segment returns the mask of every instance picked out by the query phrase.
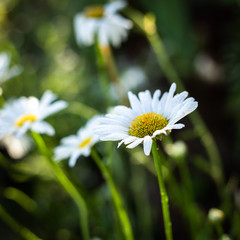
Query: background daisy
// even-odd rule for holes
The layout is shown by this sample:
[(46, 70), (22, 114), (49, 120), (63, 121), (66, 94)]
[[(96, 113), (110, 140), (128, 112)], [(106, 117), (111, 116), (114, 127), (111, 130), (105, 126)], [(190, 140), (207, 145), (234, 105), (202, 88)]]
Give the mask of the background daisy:
[(69, 166), (73, 167), (76, 163), (77, 159), (82, 155), (86, 157), (90, 155), (91, 149), (91, 148), (95, 143), (99, 141), (99, 140), (98, 136), (94, 133), (94, 126), (96, 125), (97, 119), (100, 117), (96, 116), (87, 122), (86, 126), (83, 127), (79, 129), (76, 135), (72, 135), (64, 138), (61, 141), (61, 145), (55, 148), (54, 152), (55, 156), (55, 159), (58, 161), (63, 159), (70, 158), (69, 162)]
[(186, 91), (179, 94), (173, 95), (176, 89), (176, 85), (174, 82), (170, 88), (169, 92), (164, 93), (160, 99), (161, 90), (156, 90), (152, 98), (148, 90), (139, 93), (138, 97), (131, 92), (128, 93), (128, 95), (131, 107), (130, 108), (123, 106), (118, 106), (114, 108), (116, 114), (108, 114), (99, 120), (99, 124), (96, 128), (96, 133), (100, 135), (100, 140), (107, 141), (117, 141), (121, 140), (118, 147), (123, 143), (127, 145), (127, 148), (133, 148), (137, 146), (141, 143), (143, 143), (145, 155), (149, 155), (151, 150), (153, 140), (160, 139), (162, 134), (166, 135), (173, 129), (180, 129), (184, 127), (184, 125), (177, 122), (188, 114), (195, 110), (199, 104), (192, 98), (187, 98), (188, 94)]
[(0, 84), (7, 80), (20, 74), (22, 70), (21, 67), (17, 66), (10, 67), (10, 56), (6, 53), (4, 52), (0, 54)]
[(40, 101), (35, 97), (22, 97), (18, 99), (10, 101), (5, 105), (4, 109), (0, 111), (0, 139), (6, 135), (12, 134), (16, 137), (19, 137), (23, 135), (29, 130), (39, 133), (44, 133), (50, 135), (54, 135), (55, 132), (53, 127), (49, 124), (43, 120), (50, 115), (55, 113), (61, 110), (67, 106), (67, 103), (64, 101), (60, 101), (52, 102), (58, 97), (50, 91), (46, 91)]
[(113, 1), (115, 2), (108, 3), (103, 6), (99, 5), (94, 6), (86, 8), (83, 12), (76, 15), (74, 19), (74, 28), (78, 44), (83, 45), (89, 46), (94, 44), (95, 37), (97, 36), (98, 41), (101, 46), (105, 46), (111, 44), (116, 47), (120, 45), (122, 41), (126, 39), (127, 35), (127, 31), (132, 28), (133, 23), (129, 20), (124, 18), (116, 12), (122, 9), (127, 5), (124, 1)]

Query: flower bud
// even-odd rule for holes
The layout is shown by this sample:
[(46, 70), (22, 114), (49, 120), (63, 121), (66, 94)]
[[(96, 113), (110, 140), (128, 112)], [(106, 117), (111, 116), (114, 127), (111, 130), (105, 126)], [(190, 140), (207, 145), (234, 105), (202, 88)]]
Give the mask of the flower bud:
[(174, 143), (170, 143), (165, 146), (165, 149), (168, 155), (173, 158), (178, 159), (183, 158), (187, 151), (187, 147), (186, 144), (182, 141), (177, 141)]
[(215, 208), (213, 208), (209, 210), (208, 215), (209, 220), (213, 223), (216, 223), (222, 221), (224, 217), (224, 212), (222, 210)]

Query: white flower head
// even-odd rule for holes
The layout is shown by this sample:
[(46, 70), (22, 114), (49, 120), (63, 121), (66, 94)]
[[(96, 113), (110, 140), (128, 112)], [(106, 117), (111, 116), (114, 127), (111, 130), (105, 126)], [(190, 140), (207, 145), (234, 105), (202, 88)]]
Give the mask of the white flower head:
[(89, 120), (85, 126), (79, 129), (76, 135), (71, 135), (62, 139), (61, 141), (61, 145), (55, 148), (54, 150), (55, 160), (59, 161), (63, 159), (70, 158), (69, 162), (69, 166), (73, 167), (76, 163), (77, 159), (82, 155), (86, 157), (90, 155), (91, 149), (92, 146), (99, 141), (99, 137), (95, 134), (94, 130), (94, 126), (96, 126), (96, 123), (100, 116), (96, 116)]
[(74, 28), (76, 36), (76, 39), (79, 45), (83, 45), (88, 46), (93, 45), (96, 36), (101, 46), (107, 46), (111, 44), (115, 47), (120, 46), (121, 42), (127, 38), (127, 34), (129, 29), (131, 29), (133, 25), (131, 21), (122, 17), (116, 12), (122, 9), (126, 6), (126, 2), (122, 0), (118, 0), (113, 2), (108, 3), (102, 6), (101, 5), (97, 5), (90, 7), (86, 8), (83, 12), (76, 15), (74, 19)]
[(5, 81), (20, 74), (22, 71), (21, 67), (19, 66), (14, 66), (10, 68), (10, 56), (6, 53), (4, 52), (0, 54), (0, 84)]
[(128, 93), (130, 103), (130, 107), (122, 106), (116, 106), (114, 109), (117, 114), (108, 114), (104, 117), (99, 119), (99, 122), (95, 129), (97, 134), (100, 136), (100, 140), (105, 141), (120, 141), (118, 148), (123, 142), (129, 148), (133, 148), (137, 146), (142, 142), (145, 155), (149, 155), (151, 150), (153, 140), (161, 139), (163, 133), (166, 135), (170, 133), (172, 129), (181, 129), (185, 125), (177, 122), (188, 114), (195, 110), (199, 104), (191, 97), (187, 99), (188, 93), (185, 91), (179, 94), (173, 95), (176, 89), (176, 85), (174, 82), (170, 88), (169, 92), (165, 92), (160, 99), (161, 91), (156, 89), (152, 97), (149, 90), (139, 93), (138, 97), (131, 92)]
[(55, 113), (65, 108), (68, 104), (64, 101), (57, 101), (53, 102), (58, 97), (50, 91), (46, 91), (40, 100), (35, 97), (20, 97), (19, 99), (13, 100), (9, 102), (5, 105), (4, 109), (0, 110), (0, 140), (6, 135), (11, 134), (18, 138), (25, 134), (29, 130), (39, 133), (43, 134), (54, 135), (55, 132), (53, 127), (43, 120), (50, 115)]
[(19, 138), (16, 138), (12, 135), (5, 135), (0, 141), (0, 146), (3, 145), (1, 146), (5, 147), (10, 157), (14, 159), (19, 159), (23, 157), (28, 154), (28, 153), (31, 149), (33, 145), (32, 139), (27, 135), (24, 135)]
[(147, 78), (145, 72), (142, 70), (143, 69), (137, 66), (133, 66), (135, 67), (130, 67), (122, 74), (120, 79), (122, 84), (126, 90), (131, 90), (135, 89), (140, 86), (144, 84), (147, 80)]

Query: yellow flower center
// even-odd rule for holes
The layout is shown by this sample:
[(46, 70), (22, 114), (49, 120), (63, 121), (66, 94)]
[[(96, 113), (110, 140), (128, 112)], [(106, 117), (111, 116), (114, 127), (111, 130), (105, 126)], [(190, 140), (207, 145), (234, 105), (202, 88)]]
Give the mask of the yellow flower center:
[(99, 5), (97, 5), (90, 7), (86, 8), (84, 12), (84, 16), (87, 18), (102, 18), (104, 14), (104, 10), (103, 6)]
[(146, 113), (142, 115), (138, 116), (133, 119), (129, 128), (129, 133), (131, 136), (135, 136), (141, 138), (142, 138), (148, 135), (151, 136), (152, 136), (155, 131), (163, 129), (168, 123), (167, 119), (162, 116), (161, 114), (157, 114), (152, 112), (153, 113)]
[(30, 121), (33, 122), (37, 120), (37, 116), (32, 114), (26, 114), (21, 116), (16, 120), (15, 124), (17, 127), (21, 127), (26, 121)]
[(87, 138), (80, 143), (78, 147), (81, 148), (83, 148), (88, 145), (91, 141), (91, 137), (89, 137)]

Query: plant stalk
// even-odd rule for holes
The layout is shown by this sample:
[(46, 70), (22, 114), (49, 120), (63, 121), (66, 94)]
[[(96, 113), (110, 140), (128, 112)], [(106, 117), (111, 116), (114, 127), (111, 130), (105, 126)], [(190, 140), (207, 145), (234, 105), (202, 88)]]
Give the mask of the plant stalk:
[(171, 240), (173, 239), (172, 234), (172, 224), (171, 224), (169, 208), (168, 203), (168, 197), (165, 186), (163, 177), (162, 170), (161, 161), (157, 151), (157, 145), (155, 141), (154, 141), (152, 145), (152, 152), (153, 156), (159, 184), (161, 199), (163, 214), (164, 223), (166, 238), (167, 240)]
[(80, 226), (82, 231), (83, 239), (86, 240), (90, 240), (89, 228), (88, 223), (88, 212), (86, 204), (83, 198), (79, 192), (76, 188), (68, 178), (63, 171), (55, 161), (50, 157), (47, 146), (46, 145), (40, 134), (39, 134), (35, 132), (31, 132), (34, 140), (39, 149), (40, 153), (44, 156), (47, 162), (51, 168), (60, 183), (66, 191), (72, 198), (75, 202), (77, 206), (79, 211), (80, 221)]
[(10, 228), (20, 235), (23, 239), (30, 240), (40, 240), (42, 239), (38, 237), (27, 228), (21, 225), (11, 216), (9, 214), (0, 204), (0, 219), (1, 217), (3, 221), (4, 220), (5, 224), (6, 222)]
[(122, 228), (124, 235), (126, 240), (132, 240), (134, 239), (131, 225), (127, 212), (124, 207), (124, 205), (120, 195), (115, 184), (107, 167), (104, 165), (95, 149), (92, 149), (91, 154), (92, 157), (99, 168), (108, 185), (110, 192), (111, 192), (113, 201), (119, 218)]

